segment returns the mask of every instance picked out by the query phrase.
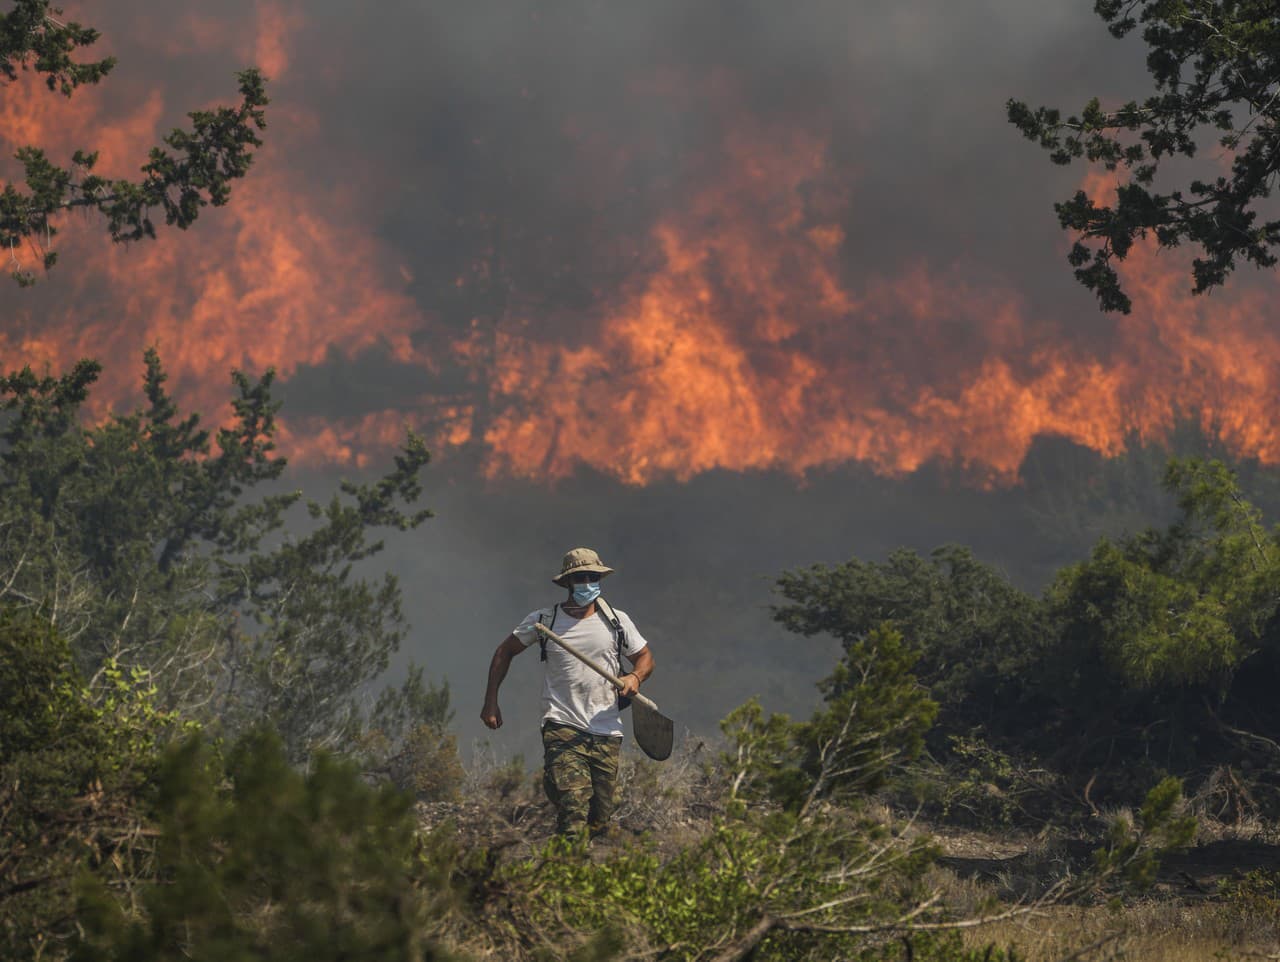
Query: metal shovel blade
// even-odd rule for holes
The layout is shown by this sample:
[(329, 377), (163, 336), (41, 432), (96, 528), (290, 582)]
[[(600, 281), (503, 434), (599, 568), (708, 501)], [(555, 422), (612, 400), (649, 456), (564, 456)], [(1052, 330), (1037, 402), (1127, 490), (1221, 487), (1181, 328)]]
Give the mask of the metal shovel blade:
[(651, 701), (635, 699), (632, 703), (631, 709), (633, 726), (633, 735), (638, 746), (651, 758), (659, 761), (667, 759), (672, 752), (674, 736), (674, 725), (672, 720), (660, 713)]

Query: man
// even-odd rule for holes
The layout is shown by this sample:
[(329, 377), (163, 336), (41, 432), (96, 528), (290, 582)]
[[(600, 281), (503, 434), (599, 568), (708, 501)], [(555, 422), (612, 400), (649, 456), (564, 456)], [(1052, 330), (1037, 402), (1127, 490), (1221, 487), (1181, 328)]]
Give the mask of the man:
[[(614, 793), (622, 734), (619, 697), (632, 697), (654, 669), (654, 660), (646, 642), (626, 612), (613, 609), (601, 598), (601, 580), (613, 572), (591, 548), (575, 548), (567, 553), (553, 582), (567, 590), (567, 599), (551, 608), (531, 612), (497, 648), (491, 661), (481, 718), (486, 726), (495, 730), (503, 724), (497, 693), (514, 657), (539, 642), (544, 664), (542, 739), (544, 747), (544, 789), (557, 810), (557, 832), (570, 838), (597, 837), (606, 833), (614, 808)], [(621, 691), (536, 630), (539, 622), (624, 683)], [(633, 668), (623, 675), (620, 656), (626, 656)]]

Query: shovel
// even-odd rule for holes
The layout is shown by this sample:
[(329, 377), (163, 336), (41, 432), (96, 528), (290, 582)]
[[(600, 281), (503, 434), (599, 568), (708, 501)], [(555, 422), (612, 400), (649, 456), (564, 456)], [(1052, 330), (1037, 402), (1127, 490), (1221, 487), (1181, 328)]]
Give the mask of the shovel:
[[(632, 715), (634, 736), (637, 744), (652, 759), (661, 761), (669, 757), (673, 748), (674, 722), (662, 714), (655, 703), (644, 695), (637, 692), (632, 698)], [(591, 660), (541, 623), (535, 626), (545, 636), (621, 690), (624, 686), (619, 679)]]

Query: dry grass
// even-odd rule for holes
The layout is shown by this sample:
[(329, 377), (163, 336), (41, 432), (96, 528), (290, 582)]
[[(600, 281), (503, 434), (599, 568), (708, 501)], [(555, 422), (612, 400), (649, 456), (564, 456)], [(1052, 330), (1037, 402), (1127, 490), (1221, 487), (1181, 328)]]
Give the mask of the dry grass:
[(1105, 906), (1056, 906), (1015, 921), (995, 923), (965, 933), (966, 944), (975, 947), (991, 944), (1016, 946), (1018, 959), (1027, 962), (1065, 962), (1070, 959), (1136, 962), (1199, 962), (1280, 958), (1280, 946), (1273, 937), (1266, 937), (1264, 920), (1243, 926), (1217, 903), (1184, 904), (1164, 901), (1150, 901), (1116, 908)]
[(1190, 813), (1196, 817), (1198, 825), (1197, 843), (1227, 839), (1256, 841), (1274, 844), (1280, 841), (1280, 826), (1265, 817), (1246, 780), (1230, 766), (1220, 766), (1210, 773), (1187, 800)]
[[(967, 930), (965, 940), (969, 947), (1013, 947), (1019, 962), (1067, 962), (1071, 960), (1146, 962), (1200, 962), (1280, 958), (1280, 828), (1248, 805), (1222, 805), (1222, 793), (1208, 792), (1191, 802), (1199, 822), (1194, 848), (1165, 857), (1155, 888), (1144, 898), (1048, 906), (1024, 917)], [(1098, 842), (1043, 833), (1028, 835), (943, 829), (935, 834), (944, 855), (929, 880), (956, 914), (973, 916), (989, 910), (993, 901), (1003, 906), (1036, 898), (1052, 878), (1079, 873), (1088, 863), (1088, 852)], [(1101, 822), (1130, 815), (1122, 810), (1099, 814)], [(1232, 786), (1229, 771), (1222, 778)]]
[[(1025, 917), (994, 923), (966, 931), (964, 938), (968, 947), (1014, 947), (1018, 962), (1113, 962), (1200, 962), (1240, 960), (1280, 959), (1280, 901), (1269, 898), (1249, 898), (1220, 889), (1201, 891), (1164, 882), (1147, 898), (1125, 902), (1051, 905), (1028, 913)], [(980, 879), (960, 876), (945, 867), (934, 868), (928, 882), (945, 893), (945, 901), (957, 915), (976, 916), (989, 911), (994, 897), (1004, 907), (1020, 888), (1025, 896), (1035, 894), (1030, 871)], [(1053, 854), (1051, 849), (1042, 850), (1041, 857)]]

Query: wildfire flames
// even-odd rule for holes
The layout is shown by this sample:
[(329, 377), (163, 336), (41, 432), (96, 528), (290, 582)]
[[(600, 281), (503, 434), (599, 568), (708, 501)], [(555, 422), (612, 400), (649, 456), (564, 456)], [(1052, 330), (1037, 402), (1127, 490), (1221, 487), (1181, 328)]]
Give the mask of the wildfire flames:
[[(483, 444), (492, 474), (555, 479), (586, 465), (634, 485), (718, 469), (805, 471), (855, 460), (893, 476), (935, 461), (955, 465), (982, 483), (1010, 483), (1036, 436), (1057, 435), (1112, 456), (1131, 438), (1158, 439), (1191, 413), (1239, 454), (1280, 462), (1280, 434), (1271, 415), (1280, 389), (1280, 339), (1269, 317), (1270, 280), (1208, 299), (1190, 297), (1185, 263), (1139, 247), (1122, 268), (1135, 313), (1118, 318), (1105, 347), (1070, 341), (1030, 316), (1016, 290), (965, 280), (959, 269), (923, 261), (871, 281), (856, 278), (847, 265), (876, 237), (877, 225), (859, 222), (856, 179), (833, 167), (822, 134), (743, 118), (723, 140), (702, 183), (657, 218), (643, 245), (649, 255), (624, 284), (598, 294), (580, 339), (556, 334), (534, 300), (524, 299), (460, 337), (408, 293), (412, 274), (360, 218), (356, 196), (313, 197), (290, 171), (286, 143), (319, 122), (302, 104), (273, 103), (267, 147), (226, 208), (208, 212), (193, 231), (125, 249), (108, 244), (98, 224), (69, 217), (55, 243), (61, 263), (32, 293), (4, 288), (0, 356), (7, 371), (28, 364), (60, 371), (80, 356), (98, 357), (107, 367), (96, 398), (101, 407), (135, 405), (142, 349), (157, 344), (183, 405), (212, 414), (224, 408), (230, 369), (255, 373), (274, 366), (286, 383), (297, 371), (379, 350), (398, 365), (422, 372), (420, 392), (347, 417), (285, 417), (280, 447), (295, 462), (360, 464), (385, 457), (408, 425), (424, 428), (436, 449)], [(65, 102), (30, 82), (5, 89), (0, 105), (0, 141), (7, 152), (33, 142), (61, 161), (77, 146), (101, 148), (103, 174), (134, 174), (171, 106), (157, 89), (103, 126), (106, 93), (87, 89)], [(187, 34), (206, 46), (245, 44), (277, 79), (292, 68), (288, 36), (300, 20), (294, 9), (263, 2), (247, 42), (210, 23), (190, 22)], [(442, 379), (471, 391), (433, 392)], [(31, 251), (3, 254), (31, 263)]]

